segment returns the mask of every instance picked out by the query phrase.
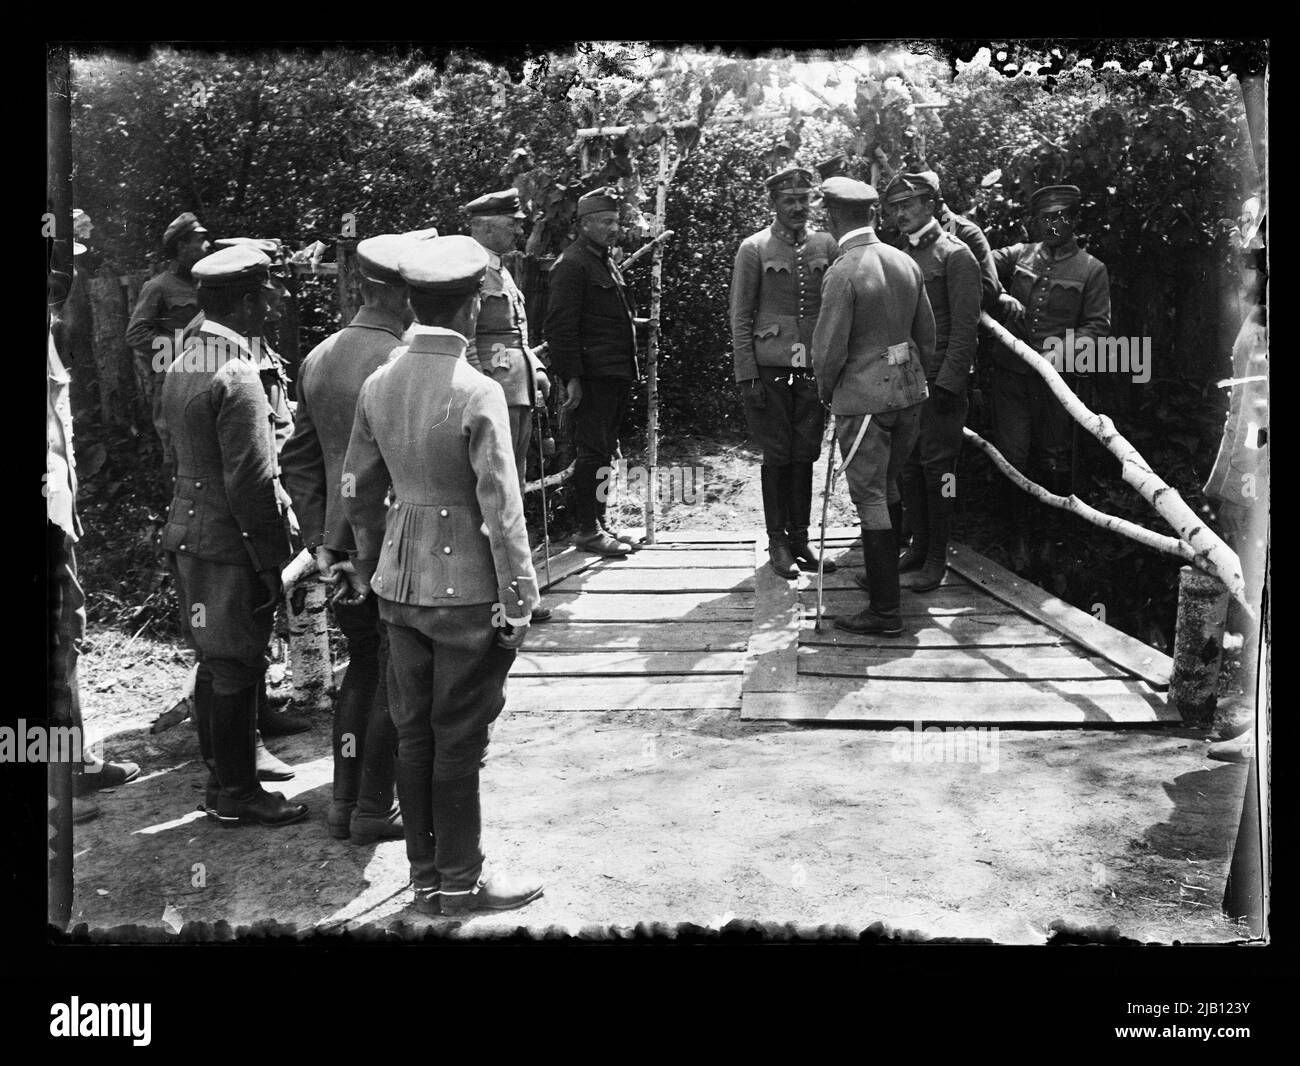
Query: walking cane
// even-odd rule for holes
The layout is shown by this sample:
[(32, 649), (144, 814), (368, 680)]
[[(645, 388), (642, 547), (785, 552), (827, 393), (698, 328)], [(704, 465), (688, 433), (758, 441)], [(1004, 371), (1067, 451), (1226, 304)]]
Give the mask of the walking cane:
[(546, 589), (551, 585), (550, 548), (545, 481), (546, 477), (545, 462), (545, 456), (540, 415), (539, 409), (535, 405), (532, 411), (533, 423), (539, 451), (539, 483), (541, 495), (544, 550), (544, 564), (546, 575)]
[(830, 436), (828, 455), (827, 473), (824, 486), (819, 548), (817, 583), (817, 601), (814, 631), (819, 632), (823, 608), (824, 563), (826, 530), (829, 498), (834, 476), (835, 464), (834, 457), (836, 438), (834, 430), (835, 417), (832, 413), (829, 420)]

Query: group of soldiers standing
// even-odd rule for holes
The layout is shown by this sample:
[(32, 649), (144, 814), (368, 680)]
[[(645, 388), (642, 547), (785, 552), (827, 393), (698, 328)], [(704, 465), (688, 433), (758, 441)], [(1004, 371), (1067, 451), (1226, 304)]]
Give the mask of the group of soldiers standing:
[[(152, 411), (174, 483), (162, 544), (178, 586), (184, 628), (198, 659), (192, 713), (208, 775), (202, 808), (217, 824), (281, 826), (302, 820), (308, 809), (261, 785), (294, 773), (265, 749), (261, 737), (306, 729), (308, 722), (271, 711), (265, 685), (266, 655), (284, 567), (297, 536), (332, 589), (331, 609), (348, 642), (349, 664), (334, 706), (331, 835), (358, 843), (405, 838), (416, 907), (443, 915), (524, 906), (543, 892), (540, 883), (484, 867), (479, 774), (515, 656), (530, 626), (545, 619), (523, 514), (524, 467), (536, 408), (559, 380), (577, 444), (572, 493), (579, 549), (618, 558), (634, 545), (606, 524), (604, 487), (639, 366), (638, 345), (643, 328), (613, 252), (621, 233), (618, 191), (598, 188), (578, 200), (575, 240), (551, 269), (544, 346), (532, 347), (523, 296), (500, 257), (517, 247), (525, 214), (512, 188), (467, 203), (470, 235), (441, 237), (432, 229), (370, 237), (356, 246), (363, 305), (352, 320), (309, 353), (298, 374), (296, 410), (287, 402), (287, 374), (264, 336), (285, 293), (279, 242), (240, 237), (212, 243), (197, 216), (185, 212), (163, 234), (171, 266), (144, 286), (127, 338), (152, 371)], [(813, 475), (830, 409), (863, 534), (865, 609), (835, 623), (855, 633), (899, 634), (900, 571), (917, 592), (937, 589), (944, 575), (955, 472), (982, 308), (996, 311), (1038, 347), (1070, 326), (1080, 335), (1105, 333), (1109, 311), (1105, 268), (1073, 242), (1079, 191), (1066, 185), (1040, 189), (1029, 204), (1041, 241), (991, 252), (978, 227), (945, 209), (933, 173), (899, 174), (884, 189), (885, 208), (900, 235), (897, 248), (876, 234), (881, 198), (867, 183), (792, 167), (767, 181), (775, 221), (743, 242), (736, 257), (730, 307), (735, 369), (751, 434), (762, 450), (762, 495), (771, 566), (782, 578), (833, 567), (810, 544)], [(1012, 463), (1024, 467), (1034, 446), (1060, 480), (1060, 414), (1028, 368), (997, 363), (995, 435)], [(809, 225), (817, 197), (824, 203), (829, 233)]]
[[(1071, 329), (1076, 340), (1101, 336), (1110, 330), (1107, 269), (1074, 241), (1081, 190), (1068, 184), (1039, 188), (1030, 199), (1030, 227), (1040, 239), (992, 251), (978, 226), (945, 208), (934, 172), (898, 173), (885, 185), (883, 209), (898, 241), (886, 244), (877, 233), (882, 204), (873, 186), (838, 174), (817, 183), (811, 170), (792, 166), (767, 180), (775, 221), (743, 242), (735, 259), (730, 309), (735, 373), (751, 434), (762, 449), (763, 504), (771, 569), (784, 578), (835, 568), (808, 544), (813, 464), (818, 457), (829, 408), (843, 459), (841, 466), (861, 524), (865, 572), (854, 577), (869, 599), (862, 611), (836, 620), (837, 627), (857, 634), (901, 634), (900, 587), (924, 593), (939, 588), (945, 572), (958, 460), (968, 411), (981, 311), (994, 312), (1040, 353)], [(1023, 472), (1039, 466), (1049, 491), (1070, 493), (1070, 417), (1034, 370), (1013, 354), (999, 352), (993, 375), (994, 439), (1006, 458)], [(1009, 483), (1005, 510), (1023, 531), (1027, 497)], [(807, 224), (816, 198), (824, 204), (829, 233), (815, 231)]]

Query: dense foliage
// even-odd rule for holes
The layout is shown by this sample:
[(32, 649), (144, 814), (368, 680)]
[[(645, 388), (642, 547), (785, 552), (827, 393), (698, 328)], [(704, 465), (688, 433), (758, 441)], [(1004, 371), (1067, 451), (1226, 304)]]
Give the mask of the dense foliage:
[[(1109, 69), (1047, 44), (959, 50), (968, 60), (918, 50), (866, 53), (799, 69), (785, 56), (744, 57), (610, 45), (515, 57), (506, 65), (475, 54), (341, 51), (223, 55), (158, 50), (146, 59), (90, 55), (73, 61), (74, 196), (96, 222), (95, 244), (124, 273), (156, 260), (161, 229), (181, 210), (197, 211), (215, 236), (243, 233), (278, 237), (295, 247), (334, 240), (351, 220), (358, 236), (435, 224), (444, 234), (466, 228), (460, 206), (481, 192), (514, 182), (537, 211), (529, 251), (554, 254), (565, 243), (577, 190), (616, 179), (630, 192), (632, 248), (647, 235), (660, 142), (680, 164), (667, 201), (660, 372), (662, 435), (744, 433), (742, 413), (731, 380), (727, 299), (735, 247), (769, 220), (760, 178), (790, 159), (809, 166), (843, 151), (850, 172), (882, 183), (895, 168), (939, 170), (949, 204), (982, 223), (995, 246), (1025, 238), (1020, 225), (1028, 192), (1044, 182), (1070, 181), (1085, 193), (1081, 234), (1110, 270), (1116, 335), (1151, 337), (1156, 371), (1148, 386), (1114, 378), (1099, 383), (1096, 399), (1160, 472), (1195, 504), (1221, 431), (1224, 398), (1210, 383), (1223, 372), (1235, 329), (1236, 219), (1257, 178), (1235, 77), (1215, 66), (1214, 47), (1155, 41), (1120, 56), (1125, 69)], [(1172, 564), (1125, 542), (1077, 529), (1079, 570), (1029, 574), (1086, 605), (1099, 574), (1156, 571), (1152, 581), (1123, 581), (1105, 592), (1115, 622), (1131, 625), (1153, 605), (1167, 630)], [(1110, 456), (1088, 445), (1083, 454), (1090, 503), (1149, 523), (1149, 508), (1118, 482)], [(339, 324), (331, 286), (308, 282), (299, 295), (303, 353)], [(627, 126), (626, 134), (574, 144), (578, 127)], [(648, 258), (629, 275), (644, 307), (648, 297)], [(145, 525), (162, 500), (133, 499), (130, 512)], [(128, 471), (112, 469), (118, 442), (107, 443), (111, 478), (122, 485)], [(1097, 564), (1135, 553), (1143, 560), (1112, 568)], [(749, 112), (764, 121), (730, 121)]]

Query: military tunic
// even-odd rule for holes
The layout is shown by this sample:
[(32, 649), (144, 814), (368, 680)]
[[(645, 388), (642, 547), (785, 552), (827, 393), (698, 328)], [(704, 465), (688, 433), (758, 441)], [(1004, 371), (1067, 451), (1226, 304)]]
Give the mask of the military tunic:
[[(932, 357), (923, 362), (930, 395), (922, 409), (917, 451), (908, 459), (908, 466), (925, 466), (938, 473), (950, 472), (959, 453), (968, 405), (967, 386), (976, 348), (981, 295), (979, 267), (971, 250), (934, 220), (918, 234), (903, 237), (899, 247), (907, 252), (921, 269), (935, 324), (935, 343)], [(949, 393), (949, 397), (936, 396), (935, 387)]]
[(758, 379), (762, 386), (746, 390), (745, 412), (749, 430), (762, 449), (764, 466), (814, 462), (819, 455), (824, 418), (812, 373), (809, 351), (821, 304), (822, 280), (839, 251), (831, 235), (806, 228), (797, 234), (775, 223), (745, 239), (736, 254), (730, 298), (730, 310), (735, 378), (740, 383)]
[(531, 417), (536, 398), (536, 375), (544, 366), (528, 347), (528, 331), (524, 296), (499, 255), (488, 249), (489, 264), (481, 288), (482, 302), (475, 335), (470, 341), (465, 357), (470, 365), (497, 381), (504, 391), (509, 412), (511, 436), (519, 479), (524, 481), (527, 451), (531, 435)]
[(173, 262), (167, 269), (145, 282), (125, 334), (126, 341), (135, 352), (151, 391), (150, 400), (154, 423), (160, 437), (164, 436), (161, 420), (161, 389), (166, 368), (179, 351), (176, 338), (199, 312), (196, 286), (192, 280), (180, 277), (177, 264)]
[[(840, 237), (841, 256), (828, 270), (822, 293), (822, 308), (813, 338), (812, 355), (819, 393), (836, 416), (836, 429), (842, 456), (851, 457), (846, 472), (850, 493), (865, 529), (891, 530), (888, 505), (899, 500), (897, 479), (903, 463), (915, 444), (919, 430), (920, 406), (927, 396), (924, 365), (934, 357), (935, 327), (920, 267), (904, 253), (881, 242), (871, 227), (863, 227)], [(867, 425), (854, 454), (854, 445), (868, 416)]]
[(176, 465), (173, 497), (161, 544), (172, 556), (178, 576), (187, 632), (204, 667), (210, 668), (215, 692), (232, 694), (259, 682), (265, 670), (264, 651), (270, 636), (273, 612), (253, 612), (266, 593), (257, 572), (280, 568), (291, 555), (281, 491), (277, 485), (276, 426), (288, 411), (282, 396), (268, 399), (267, 380), (279, 381), (274, 368), (259, 368), (254, 344), (219, 323), (206, 321), (168, 368), (162, 388), (162, 413), (171, 430), (167, 441)]
[[(496, 645), (497, 629), (509, 619), (527, 619), (539, 598), (510, 443), (504, 394), (463, 360), (467, 339), (448, 329), (417, 325), (410, 347), (400, 349), (363, 384), (343, 470), (355, 487), (355, 495), (344, 497), (345, 513), (356, 537), (356, 571), (371, 581), (390, 642), (390, 706), (399, 737), (399, 761), (405, 766), (428, 769), (435, 781), (453, 780), (476, 772), (486, 752), (489, 726), (505, 705), (504, 683), (516, 652)], [(416, 883), (428, 883), (438, 876), (432, 855), (412, 855), (408, 848)]]
[[(1054, 252), (1042, 243), (1024, 243), (997, 249), (992, 253), (1003, 285), (1026, 309), (1021, 337), (1041, 353), (1051, 338), (1063, 338), (1067, 329), (1073, 329), (1076, 339), (1105, 337), (1110, 331), (1110, 297), (1106, 265), (1081, 249), (1072, 238)], [(1048, 470), (1061, 471), (1068, 469), (1072, 419), (1051, 393), (1042, 377), (1017, 356), (998, 344), (994, 377), (994, 434), (999, 448), (1011, 464), (1024, 471), (1032, 452)], [(1077, 376), (1065, 375), (1068, 384)]]

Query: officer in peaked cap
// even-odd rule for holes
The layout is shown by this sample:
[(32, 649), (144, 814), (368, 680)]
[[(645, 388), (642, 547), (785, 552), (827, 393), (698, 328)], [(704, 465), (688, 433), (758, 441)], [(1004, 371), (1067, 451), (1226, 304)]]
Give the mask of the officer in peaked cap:
[[(1036, 190), (1029, 199), (1031, 241), (994, 250), (993, 257), (1004, 292), (1000, 300), (1001, 317), (1010, 329), (1039, 353), (1062, 344), (1067, 330), (1072, 330), (1076, 342), (1090, 343), (1110, 333), (1110, 301), (1108, 273), (1104, 263), (1080, 248), (1075, 237), (1081, 193), (1074, 185), (1051, 185)], [(1013, 466), (1031, 476), (1041, 476), (1050, 492), (1069, 496), (1073, 488), (1072, 447), (1075, 423), (1033, 368), (997, 344), (993, 377), (994, 441)], [(1015, 512), (1019, 529), (1024, 529), (1032, 499), (1010, 486), (1007, 510)], [(1074, 373), (1062, 374), (1073, 389), (1082, 384)], [(1024, 556), (1024, 545), (1016, 544), (1016, 556)], [(1073, 354), (1061, 352), (1071, 366)]]
[(996, 310), (1002, 290), (988, 240), (981, 228), (969, 219), (953, 212), (943, 199), (939, 176), (935, 171), (918, 171), (916, 176), (922, 179), (933, 189), (936, 200), (936, 217), (943, 229), (963, 242), (973, 252), (981, 271), (981, 308), (991, 312)]
[(904, 512), (911, 530), (911, 543), (898, 563), (903, 585), (923, 593), (938, 589), (945, 573), (952, 508), (950, 483), (956, 467), (968, 405), (967, 390), (977, 345), (981, 295), (980, 272), (974, 253), (956, 237), (944, 230), (937, 215), (939, 202), (937, 175), (930, 172), (897, 174), (886, 187), (885, 200), (892, 207), (901, 236), (898, 246), (920, 266), (935, 323), (935, 345), (923, 363), (929, 394), (921, 409), (919, 439), (903, 466), (900, 480)]
[(410, 242), (398, 261), (416, 318), (412, 340), (367, 378), (361, 389), (342, 474), (353, 490), (343, 495), (344, 512), (355, 536), (355, 569), (364, 593), (371, 586), (389, 641), (390, 712), (398, 736), (397, 779), (416, 906), (427, 913), (457, 914), (522, 906), (541, 895), (541, 884), (496, 872), (484, 875), (478, 773), (486, 753), (490, 726), (504, 708), (506, 676), (527, 631), (538, 596), (510, 436), (508, 409), (503, 389), (464, 359), (480, 306), (480, 288), (490, 263), (488, 251), (469, 235)]
[(927, 395), (924, 367), (934, 354), (934, 322), (921, 269), (907, 254), (882, 242), (874, 231), (879, 196), (871, 185), (837, 175), (821, 185), (831, 231), (839, 243), (840, 257), (827, 272), (822, 291), (822, 307), (811, 349), (820, 397), (831, 406), (851, 498), (861, 521), (868, 605), (855, 616), (837, 618), (835, 625), (850, 632), (895, 635), (902, 632), (897, 537), (902, 511), (896, 478), (918, 437), (921, 405)]
[(165, 432), (160, 421), (160, 392), (164, 373), (169, 362), (179, 353), (184, 341), (179, 339), (199, 310), (196, 288), (192, 275), (193, 266), (210, 250), (206, 229), (192, 212), (185, 212), (172, 221), (163, 234), (164, 252), (169, 261), (167, 268), (145, 283), (127, 327), (125, 337), (142, 367), (142, 378), (149, 383), (151, 415), (161, 440)]
[[(215, 242), (217, 249), (212, 255), (221, 255), (214, 267), (202, 262), (193, 271), (200, 284), (215, 288), (239, 283), (238, 273), (226, 275), (235, 260), (225, 254), (233, 250), (243, 250), (244, 270), (259, 272), (264, 264), (250, 252), (267, 259), (262, 287), (266, 297), (267, 307), (262, 333), (256, 345), (257, 369), (273, 413), (274, 440), (277, 458), (277, 493), (292, 533), (298, 534), (298, 521), (290, 499), (280, 480), (279, 455), (293, 431), (293, 416), (288, 404), (289, 378), (283, 361), (266, 336), (267, 329), (281, 320), (281, 306), (287, 292), (281, 272), (284, 261), (282, 244), (278, 240), (239, 237), (221, 239)], [(264, 683), (258, 687), (258, 728), (260, 736), (285, 736), (306, 731), (312, 724), (307, 718), (272, 709)], [(264, 780), (287, 780), (294, 776), (293, 771), (263, 747), (258, 748), (259, 771)], [(185, 343), (197, 333), (205, 320), (205, 312), (200, 310), (182, 332)], [(169, 432), (164, 421), (162, 433)]]
[(278, 486), (275, 432), (276, 410), (263, 373), (261, 336), (273, 287), (268, 256), (251, 247), (230, 247), (197, 262), (193, 271), (205, 320), (166, 373), (162, 389), (162, 411), (175, 472), (173, 500), (161, 541), (178, 581), (183, 623), (200, 662), (195, 680), (194, 715), (202, 756), (210, 772), (203, 806), (211, 818), (225, 825), (284, 825), (306, 816), (306, 807), (263, 790), (258, 781), (270, 767), (259, 765), (261, 748), (257, 730), (259, 707), (264, 701), (265, 652), (280, 591), (280, 569), (291, 555), (282, 490)]
[(626, 556), (632, 549), (631, 542), (605, 528), (606, 494), (598, 484), (610, 471), (619, 447), (618, 435), (634, 381), (639, 377), (636, 327), (632, 301), (611, 251), (620, 234), (618, 190), (609, 187), (593, 190), (580, 197), (577, 204), (578, 237), (562, 254), (550, 272), (548, 308), (544, 328), (552, 367), (565, 382), (567, 397), (560, 410), (573, 416), (577, 452), (572, 480), (578, 531), (572, 543), (580, 549), (612, 557)]
[[(550, 383), (543, 363), (528, 346), (528, 326), (524, 296), (501, 257), (515, 250), (523, 231), (523, 220), (527, 217), (521, 206), (518, 191), (512, 188), (479, 196), (464, 207), (470, 218), (470, 234), (488, 252), (489, 262), (481, 290), (482, 302), (475, 333), (465, 354), (470, 365), (497, 381), (506, 396), (516, 465), (521, 488), (524, 483), (528, 448), (531, 440), (534, 406), (549, 393)], [(550, 617), (550, 609), (538, 606), (532, 620), (538, 622)]]
[(367, 594), (350, 558), (357, 542), (344, 508), (343, 466), (363, 382), (399, 348), (411, 318), (407, 285), (400, 272), (401, 255), (418, 239), (410, 235), (385, 234), (361, 240), (355, 248), (363, 303), (351, 322), (316, 346), (301, 365), (294, 432), (282, 451), (283, 480), (299, 518), (304, 546), (314, 554), (321, 577), (339, 587), (331, 603), (337, 623), (348, 640), (349, 665), (335, 698), (333, 724), (333, 795), (327, 823), (332, 836), (359, 844), (403, 837), (403, 823), (394, 799), (396, 734), (390, 715), (386, 680), (388, 651), (377, 598)]
[[(735, 378), (741, 389), (749, 432), (762, 449), (761, 481), (770, 565), (779, 576), (792, 580), (801, 569), (816, 572), (819, 559), (808, 540), (813, 490), (813, 466), (819, 455), (825, 420), (809, 352), (821, 305), (822, 280), (839, 253), (833, 237), (809, 227), (809, 211), (815, 189), (812, 171), (792, 166), (767, 179), (774, 222), (743, 240), (735, 257), (730, 298), (730, 317)], [(825, 563), (825, 572), (833, 572), (835, 564)]]

